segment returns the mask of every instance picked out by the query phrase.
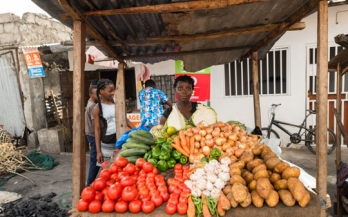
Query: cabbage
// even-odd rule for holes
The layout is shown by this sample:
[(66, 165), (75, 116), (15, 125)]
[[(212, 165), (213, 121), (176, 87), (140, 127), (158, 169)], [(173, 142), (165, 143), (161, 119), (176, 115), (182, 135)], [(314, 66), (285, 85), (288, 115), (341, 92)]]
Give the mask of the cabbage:
[(173, 126), (176, 130), (177, 131), (181, 130), (186, 128), (186, 124), (187, 120), (186, 119), (181, 113), (175, 104), (173, 107), (172, 105), (172, 110), (166, 122), (167, 127)]
[(165, 136), (163, 134), (163, 126), (161, 125), (157, 125), (153, 127), (152, 127), (150, 131), (150, 132), (155, 139), (160, 138), (165, 138)]
[(191, 119), (192, 123), (196, 126), (201, 123), (204, 125), (202, 126), (207, 126), (213, 124), (214, 124), (218, 121), (217, 116), (217, 114), (214, 109), (208, 106), (204, 106), (203, 104), (198, 104), (197, 106), (197, 110), (195, 111), (191, 117)]

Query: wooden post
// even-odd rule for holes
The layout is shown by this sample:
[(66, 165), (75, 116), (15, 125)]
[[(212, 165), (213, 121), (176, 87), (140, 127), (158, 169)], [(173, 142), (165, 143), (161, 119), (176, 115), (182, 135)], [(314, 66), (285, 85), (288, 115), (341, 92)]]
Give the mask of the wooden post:
[[(336, 103), (336, 107), (337, 113), (339, 117), (342, 117), (341, 101), (342, 81), (341, 65), (339, 62), (337, 65), (337, 86), (336, 90), (337, 94)], [(338, 171), (341, 161), (341, 133), (340, 128), (337, 122), (342, 120), (336, 120), (336, 171)], [(341, 205), (342, 201), (341, 200), (341, 196), (339, 188), (336, 188), (337, 192), (336, 194), (337, 208), (337, 216), (340, 217), (342, 216), (342, 212)], [(336, 173), (338, 181), (338, 172), (337, 175)]]
[[(324, 0), (319, 0), (318, 11), (317, 42), (318, 43), (317, 48), (318, 49), (317, 60), (317, 94), (316, 98), (317, 104), (316, 110), (317, 110), (316, 120), (317, 124), (316, 129), (316, 143), (317, 147), (316, 158), (317, 171), (316, 188), (318, 195), (326, 201), (327, 195), (327, 106), (328, 94), (327, 90), (328, 86), (328, 2)], [(326, 217), (326, 205), (321, 208), (321, 217)]]
[(119, 63), (116, 81), (116, 89), (115, 100), (116, 104), (115, 108), (116, 126), (116, 133), (117, 137), (121, 136), (126, 130), (127, 129), (126, 118), (126, 114), (125, 93), (125, 87), (124, 68), (125, 64), (123, 63)]
[(56, 102), (55, 97), (53, 90), (50, 90), (51, 95), (54, 108), (55, 114), (57, 121), (58, 125), (61, 125), (61, 121), (59, 115)]
[(258, 54), (257, 52), (253, 52), (252, 55), (252, 62), (253, 80), (253, 92), (254, 110), (254, 116), (255, 126), (261, 127), (260, 128), (260, 129), (262, 128), (261, 123), (260, 101), (259, 94), (259, 86), (258, 67)]
[(73, 94), (74, 98), (73, 107), (73, 140), (72, 183), (72, 206), (75, 207), (79, 199), (82, 190), (85, 186), (86, 166), (86, 155), (84, 139), (85, 134), (84, 127), (84, 76), (85, 54), (85, 45), (86, 31), (85, 22), (74, 20), (74, 32), (73, 63)]

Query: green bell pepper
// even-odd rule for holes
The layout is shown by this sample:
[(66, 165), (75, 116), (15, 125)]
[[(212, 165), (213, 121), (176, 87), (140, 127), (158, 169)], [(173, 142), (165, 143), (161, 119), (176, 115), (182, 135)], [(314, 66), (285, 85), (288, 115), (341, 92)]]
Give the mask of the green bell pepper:
[(210, 156), (213, 158), (216, 158), (220, 156), (221, 154), (221, 153), (220, 149), (216, 148), (212, 149), (212, 151), (210, 152)]
[(175, 150), (174, 149), (171, 153), (171, 157), (175, 159), (175, 160), (179, 160), (182, 155), (179, 151)]
[(161, 160), (165, 160), (165, 161), (169, 160), (170, 156), (171, 157), (169, 152), (163, 151), (160, 153), (159, 159)]
[(204, 158), (201, 158), (201, 162), (208, 162), (208, 159), (206, 157), (202, 157)]
[(148, 159), (147, 162), (150, 162), (153, 166), (157, 168), (157, 162), (158, 164), (157, 160), (152, 158), (153, 159)]
[(167, 160), (168, 169), (169, 168), (174, 168), (175, 164), (176, 164), (176, 160), (173, 158), (169, 158), (169, 160)]
[(165, 151), (170, 153), (171, 152), (173, 148), (170, 143), (163, 143), (161, 146), (161, 150), (162, 152)]
[(161, 154), (161, 151), (158, 149), (153, 149), (152, 152), (152, 158), (157, 159), (158, 159)]
[(152, 151), (151, 150), (149, 151), (145, 154), (143, 158), (147, 161), (147, 159), (153, 158), (152, 157)]
[(213, 160), (217, 160), (216, 159), (211, 157), (207, 159), (208, 161), (209, 162)]
[(158, 138), (157, 137), (156, 144), (160, 144), (166, 142), (166, 138), (160, 138), (162, 137)]
[(167, 161), (161, 160), (157, 162), (157, 169), (162, 172), (166, 171), (168, 168), (168, 164), (165, 162)]
[(188, 160), (189, 159), (185, 156), (181, 156), (179, 162), (179, 163), (183, 165), (186, 164), (187, 164)]

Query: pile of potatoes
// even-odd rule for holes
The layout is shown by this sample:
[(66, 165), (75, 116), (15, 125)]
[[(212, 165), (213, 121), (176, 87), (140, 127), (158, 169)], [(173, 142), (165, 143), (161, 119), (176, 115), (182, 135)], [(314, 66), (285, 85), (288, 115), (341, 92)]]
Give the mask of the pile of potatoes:
[[(297, 179), (300, 175), (300, 170), (296, 167), (291, 167), (288, 163), (281, 161), (273, 151), (266, 145), (262, 144), (258, 144), (250, 151), (246, 152), (239, 158), (237, 158), (233, 155), (229, 156), (232, 162), (229, 166), (231, 179), (229, 184), (222, 190), (230, 201), (232, 207), (236, 207), (239, 205), (242, 207), (248, 207), (252, 202), (254, 206), (259, 208), (263, 206), (265, 201), (269, 207), (274, 207), (278, 204), (279, 199), (287, 206), (294, 206), (297, 202), (301, 207), (305, 207), (310, 202), (310, 194), (304, 186), (302, 182)], [(221, 158), (228, 156), (224, 154)]]

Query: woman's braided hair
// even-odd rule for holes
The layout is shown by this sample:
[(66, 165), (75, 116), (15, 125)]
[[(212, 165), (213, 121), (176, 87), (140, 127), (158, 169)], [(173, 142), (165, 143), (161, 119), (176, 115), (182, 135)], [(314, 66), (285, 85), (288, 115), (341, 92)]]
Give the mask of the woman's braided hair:
[(111, 84), (114, 85), (112, 81), (109, 79), (103, 78), (99, 80), (97, 84), (97, 89), (96, 96), (97, 94), (98, 103), (100, 111), (100, 116), (104, 115), (102, 113), (102, 109), (100, 97), (99, 94), (100, 96), (100, 90), (104, 90), (106, 87), (106, 86)]

